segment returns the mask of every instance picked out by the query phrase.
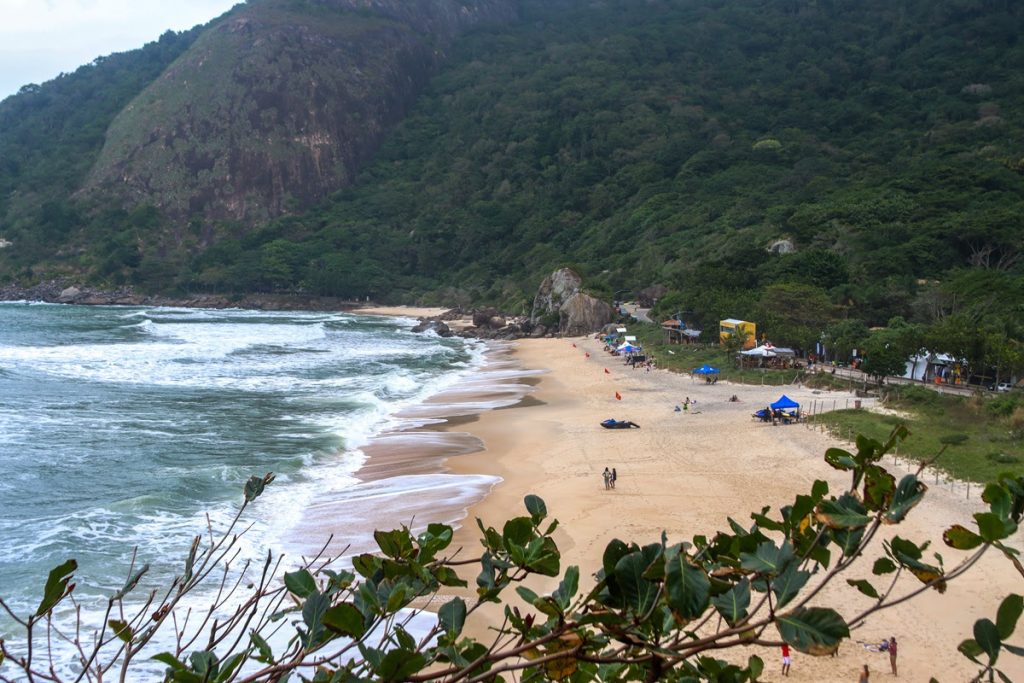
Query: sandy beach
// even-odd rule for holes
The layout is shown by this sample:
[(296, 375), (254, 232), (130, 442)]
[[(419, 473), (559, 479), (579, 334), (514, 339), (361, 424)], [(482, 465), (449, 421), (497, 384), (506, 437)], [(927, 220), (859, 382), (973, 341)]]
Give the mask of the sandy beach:
[[(454, 545), (473, 555), (479, 550), (475, 517), (499, 528), (506, 518), (523, 513), (522, 500), (528, 492), (541, 496), (561, 526), (555, 535), (566, 565), (581, 566), (581, 590), (585, 589), (607, 543), (614, 538), (641, 543), (656, 542), (664, 529), (671, 544), (726, 527), (729, 516), (748, 527), (750, 511), (789, 504), (795, 495), (808, 492), (815, 479), (825, 479), (837, 493), (848, 480), (823, 462), (824, 451), (839, 442), (801, 425), (773, 426), (750, 419), (751, 412), (778, 398), (781, 389), (718, 383), (713, 385), (664, 371), (634, 370), (602, 351), (599, 340), (577, 339), (522, 340), (514, 344), (513, 357), (526, 368), (546, 371), (517, 408), (484, 412), (479, 418), (457, 426), (481, 442), (482, 450), (447, 459), (447, 469), (456, 474), (501, 477), (488, 496), (471, 507)], [(944, 596), (932, 592), (874, 616), (834, 658), (816, 658), (795, 653), (789, 680), (852, 682), (865, 662), (873, 673), (872, 680), (890, 677), (888, 656), (862, 647), (894, 635), (898, 638), (900, 677), (906, 680), (968, 680), (978, 670), (955, 650), (958, 643), (970, 636), (975, 618), (994, 617), (1001, 596), (1024, 588), (1024, 583), (1004, 559), (991, 552), (966, 576), (952, 583)], [(942, 545), (941, 532), (953, 522), (968, 522), (979, 501), (965, 499), (935, 487), (905, 523), (885, 531), (917, 540), (929, 539), (951, 568), (962, 555)], [(870, 606), (870, 600), (843, 583), (818, 600), (850, 616)], [(853, 396), (788, 386), (784, 392), (807, 407), (812, 401), (846, 407)], [(756, 652), (767, 662), (763, 681), (781, 681), (778, 651), (754, 647), (723, 655), (739, 661)], [(1000, 662), (1011, 679), (1024, 681), (1024, 661), (1008, 657)], [(598, 422), (609, 417), (635, 421), (641, 429), (604, 430)], [(617, 489), (606, 492), (600, 475), (605, 467), (618, 469)], [(844, 578), (870, 578), (874, 557), (868, 557)], [(551, 591), (558, 581), (536, 577), (533, 588)], [(895, 594), (907, 593), (918, 585), (914, 578), (902, 579)], [(692, 403), (688, 412), (673, 411), (689, 397)], [(482, 635), (485, 624), (475, 624), (475, 635)]]

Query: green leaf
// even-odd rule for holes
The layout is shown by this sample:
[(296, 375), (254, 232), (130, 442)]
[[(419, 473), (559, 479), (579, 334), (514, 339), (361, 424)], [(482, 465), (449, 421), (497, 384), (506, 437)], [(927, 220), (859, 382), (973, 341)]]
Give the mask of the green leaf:
[(989, 657), (989, 664), (992, 665), (997, 661), (1001, 642), (997, 627), (992, 621), (986, 618), (981, 618), (974, 623), (973, 634), (976, 642)]
[(873, 574), (878, 576), (894, 572), (896, 571), (897, 567), (889, 558), (879, 558), (874, 562), (873, 569)]
[(563, 610), (569, 607), (573, 598), (576, 594), (578, 590), (579, 580), (579, 568), (576, 566), (571, 566), (567, 569), (563, 579), (554, 593), (553, 596), (559, 605)]
[(218, 660), (215, 654), (210, 651), (197, 651), (190, 655), (189, 660), (192, 669), (197, 673), (202, 675), (206, 678), (217, 673), (218, 669)]
[(284, 581), (286, 586), (289, 591), (298, 597), (304, 599), (313, 593), (317, 591), (316, 581), (309, 571), (304, 569), (294, 572), (286, 572), (284, 576)]
[(832, 528), (861, 528), (867, 525), (871, 519), (865, 512), (863, 505), (853, 497), (849, 495), (844, 495), (838, 499), (822, 501), (816, 508), (816, 518), (822, 523)]
[(938, 592), (943, 593), (946, 589), (946, 582), (942, 579), (943, 573), (941, 569), (920, 561), (922, 554), (921, 548), (910, 541), (898, 537), (894, 537), (887, 543), (893, 558), (902, 566), (908, 569), (923, 583), (931, 583)]
[(173, 671), (187, 671), (188, 667), (170, 653), (164, 652), (153, 656), (152, 659), (159, 661), (169, 666)]
[(855, 587), (863, 594), (874, 599), (878, 599), (880, 597), (873, 585), (866, 580), (860, 579), (862, 580), (847, 579), (848, 584)]
[(366, 632), (365, 620), (363, 614), (352, 603), (340, 603), (327, 609), (323, 614), (320, 620), (323, 626), (335, 633), (355, 639), (361, 638)]
[(983, 650), (976, 640), (972, 639), (966, 639), (958, 645), (958, 650), (966, 657), (979, 664), (981, 663), (977, 658), (982, 654)]
[(923, 498), (927, 490), (927, 486), (911, 473), (902, 478), (893, 496), (891, 505), (882, 518), (883, 523), (894, 524), (901, 522), (913, 507), (917, 505)]
[(258, 651), (258, 656), (254, 658), (259, 662), (269, 664), (275, 663), (274, 656), (271, 648), (264, 638), (258, 634), (254, 629), (249, 633), (251, 641)]
[(777, 577), (772, 583), (772, 590), (776, 597), (776, 608), (784, 607), (787, 604), (799, 593), (810, 578), (810, 572), (798, 569), (798, 564), (792, 562), (784, 572)]
[(251, 476), (247, 481), (244, 487), (244, 497), (246, 502), (252, 502), (264, 492), (266, 486), (270, 484), (275, 478), (273, 474), (268, 473), (263, 477)]
[(643, 553), (639, 551), (628, 554), (619, 560), (615, 567), (614, 574), (618, 586), (628, 606), (632, 608), (636, 614), (645, 614), (653, 605), (658, 593), (658, 585), (642, 577), (649, 564)]
[(375, 668), (382, 681), (402, 681), (420, 670), (427, 664), (424, 656), (418, 652), (401, 649), (395, 649), (389, 651)]
[(222, 683), (231, 679), (236, 670), (242, 665), (246, 658), (246, 652), (239, 652), (225, 660), (221, 664), (219, 673), (216, 679), (216, 683)]
[(726, 621), (733, 626), (746, 619), (751, 597), (750, 583), (748, 579), (744, 578), (723, 594), (717, 595), (712, 598), (712, 603)]
[(839, 613), (830, 608), (799, 608), (788, 613), (778, 616), (777, 627), (783, 640), (801, 652), (817, 656), (830, 655), (837, 650), (842, 639), (849, 637), (849, 628)]
[(943, 540), (947, 546), (960, 550), (969, 550), (979, 546), (985, 541), (982, 537), (967, 529), (961, 525), (957, 524), (946, 530), (943, 535)]
[(827, 463), (836, 469), (845, 471), (850, 470), (856, 467), (857, 463), (853, 455), (843, 449), (835, 448), (829, 448), (826, 452), (824, 458)]
[(991, 512), (1003, 519), (1008, 519), (1012, 506), (1012, 500), (1010, 494), (1004, 487), (994, 483), (990, 483), (985, 488), (982, 494), (982, 500), (989, 504)]
[(864, 478), (864, 504), (866, 509), (872, 511), (880, 511), (889, 505), (896, 487), (895, 478), (883, 468), (877, 465), (870, 465), (865, 469)]
[(995, 513), (989, 512), (985, 513), (976, 513), (974, 517), (978, 525), (979, 531), (982, 538), (989, 543), (1001, 540), (1005, 538), (1016, 529), (1016, 524), (1008, 519), (1002, 517)]
[(711, 583), (705, 571), (701, 568), (691, 564), (685, 553), (677, 553), (668, 560), (665, 583), (668, 604), (681, 618), (687, 621), (700, 617), (706, 610), (710, 602), (710, 595)]
[(304, 644), (309, 647), (319, 643), (324, 630), (322, 619), (325, 613), (330, 606), (330, 599), (314, 590), (305, 600), (302, 611), (303, 620), (308, 629)]
[(439, 609), (438, 614), (439, 621), (447, 633), (454, 635), (460, 634), (464, 625), (467, 614), (467, 609), (466, 604), (462, 598), (455, 597)]
[(746, 570), (772, 576), (778, 575), (793, 561), (794, 557), (792, 546), (786, 540), (781, 547), (776, 547), (773, 542), (769, 541), (759, 544), (754, 553), (740, 553), (741, 565)]
[(1024, 609), (1024, 599), (1021, 595), (1015, 594), (1009, 594), (1002, 602), (998, 610), (996, 622), (997, 630), (1001, 640), (1006, 640), (1011, 636)]
[(186, 584), (191, 580), (193, 573), (195, 560), (198, 548), (201, 540), (201, 536), (194, 536), (185, 565), (185, 570), (182, 583)]
[(748, 658), (748, 669), (750, 673), (750, 681), (757, 681), (764, 670), (764, 662), (758, 655), (753, 655)]
[(503, 528), (503, 540), (507, 547), (511, 544), (519, 546), (524, 546), (534, 537), (534, 531), (532, 519), (524, 517), (519, 517), (507, 520)]
[(614, 539), (608, 543), (603, 554), (602, 564), (605, 574), (609, 576), (613, 574), (616, 565), (621, 558), (627, 555), (630, 551), (629, 547), (622, 541), (618, 539)]
[(547, 516), (547, 510), (545, 502), (540, 497), (531, 494), (526, 496), (524, 500), (525, 506), (531, 517), (534, 524), (537, 525)]
[(111, 619), (107, 622), (109, 627), (119, 639), (127, 643), (132, 641), (134, 634), (128, 623), (124, 621), (115, 619)]
[(136, 587), (141, 579), (150, 569), (150, 565), (147, 563), (126, 581), (123, 587), (112, 596), (112, 600), (119, 600)]
[(73, 584), (69, 587), (69, 582), (78, 566), (76, 560), (71, 559), (51, 570), (44, 588), (44, 596), (34, 616), (40, 616), (48, 612), (65, 596), (66, 592), (74, 588)]
[(400, 529), (401, 530), (382, 531), (378, 530), (374, 531), (374, 538), (384, 555), (394, 559), (401, 559), (409, 557), (412, 553), (413, 549), (413, 544), (408, 530)]
[(862, 527), (857, 529), (830, 529), (831, 535), (845, 557), (849, 557), (856, 553), (864, 536), (865, 531)]

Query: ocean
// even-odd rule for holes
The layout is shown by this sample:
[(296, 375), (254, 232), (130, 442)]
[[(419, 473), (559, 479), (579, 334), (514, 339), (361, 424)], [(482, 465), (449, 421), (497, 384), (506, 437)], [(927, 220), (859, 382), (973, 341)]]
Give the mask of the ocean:
[[(252, 526), (241, 542), (243, 557), (260, 558), (269, 550), (286, 555), (285, 570), (322, 546), (332, 534), (332, 552), (371, 550), (373, 529), (456, 520), (498, 481), (493, 476), (455, 476), (442, 470), (443, 458), (480, 450), (483, 445), (466, 433), (435, 428), (451, 419), (518, 402), (530, 388), (521, 382), (524, 373), (496, 347), (476, 341), (410, 332), (415, 320), (349, 314), (127, 307), (89, 307), (11, 302), (0, 304), (0, 457), (6, 476), (0, 478), (0, 530), (6, 552), (0, 555), (0, 597), (20, 615), (38, 607), (48, 570), (70, 558), (78, 560), (75, 595), (88, 614), (125, 582), (132, 561), (152, 566), (145, 585), (163, 585), (179, 572), (193, 536), (226, 523), (239, 508), (246, 479), (272, 471), (277, 478), (242, 520)], [(9, 619), (0, 618), (0, 636), (17, 637)]]

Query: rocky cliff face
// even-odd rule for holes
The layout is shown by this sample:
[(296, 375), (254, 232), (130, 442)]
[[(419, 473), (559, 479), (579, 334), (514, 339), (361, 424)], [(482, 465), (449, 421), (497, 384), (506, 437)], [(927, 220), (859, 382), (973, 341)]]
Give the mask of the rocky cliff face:
[(400, 120), (441, 62), (447, 49), (460, 32), (483, 24), (510, 21), (515, 18), (514, 0), (251, 0), (212, 24), (194, 45), (117, 117), (108, 130), (105, 146), (84, 187), (83, 196), (116, 196), (124, 205), (153, 204), (177, 223), (196, 216), (257, 222), (306, 206), (351, 182), (357, 169), (372, 157), (387, 130)]
[(579, 336), (599, 331), (603, 325), (611, 321), (613, 317), (612, 307), (605, 302), (582, 292), (582, 278), (571, 269), (563, 268), (544, 279), (534, 300), (531, 316), (531, 324), (540, 325), (554, 313), (558, 316), (558, 333), (567, 336)]

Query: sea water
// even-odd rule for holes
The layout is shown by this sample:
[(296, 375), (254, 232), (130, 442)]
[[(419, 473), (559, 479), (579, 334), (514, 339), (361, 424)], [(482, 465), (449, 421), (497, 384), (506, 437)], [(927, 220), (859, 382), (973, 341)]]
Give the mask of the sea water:
[[(96, 606), (126, 581), (131, 565), (151, 564), (150, 585), (179, 575), (193, 535), (224, 524), (237, 512), (246, 479), (272, 471), (277, 479), (246, 515), (243, 552), (255, 557), (286, 542), (305, 512), (325, 498), (360, 490), (356, 474), (364, 458), (359, 448), (380, 433), (408, 427), (409, 418), (426, 399), (465, 380), (485, 363), (483, 346), (474, 341), (411, 332), (412, 320), (344, 314), (126, 307), (83, 307), (19, 302), (0, 304), (0, 512), (0, 595), (18, 614), (30, 614), (39, 604), (48, 570), (71, 558), (78, 560), (76, 597), (88, 607), (92, 597)], [(372, 496), (403, 495), (411, 485), (407, 476), (371, 483)], [(0, 619), (0, 635), (13, 635), (13, 624)], [(344, 529), (344, 506), (335, 512)]]

